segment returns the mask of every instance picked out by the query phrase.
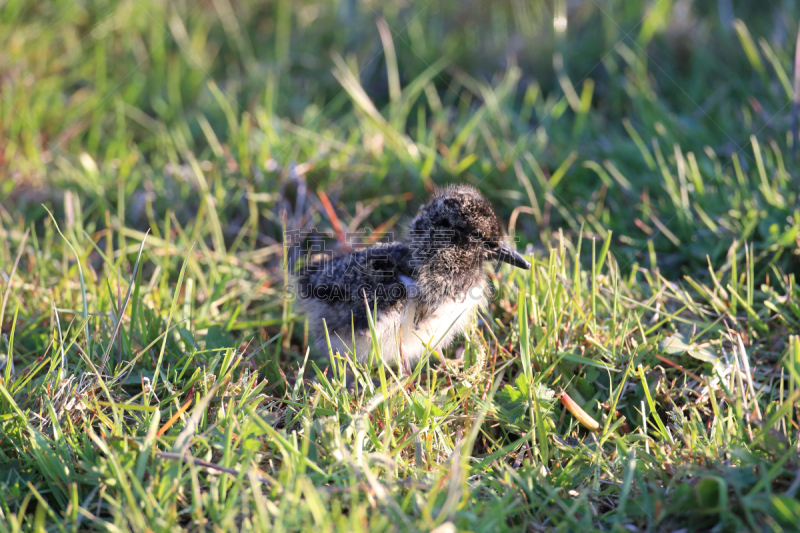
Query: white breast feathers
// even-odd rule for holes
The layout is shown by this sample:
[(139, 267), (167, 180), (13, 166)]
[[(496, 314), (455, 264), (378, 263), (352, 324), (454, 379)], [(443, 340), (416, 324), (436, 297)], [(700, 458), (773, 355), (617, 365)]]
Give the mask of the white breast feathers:
[[(414, 296), (418, 294), (414, 281), (402, 275), (400, 280), (406, 285), (409, 301), (401, 313), (378, 317), (377, 329), (381, 339), (383, 360), (389, 364), (401, 364), (400, 355), (413, 366), (425, 353), (429, 349), (444, 349), (461, 333), (468, 327), (474, 317), (475, 309), (486, 306), (486, 284), (484, 280), (472, 287), (465, 293), (443, 302), (434, 308), (426, 309), (421, 308), (418, 301)], [(360, 360), (366, 359), (368, 351), (358, 354)]]

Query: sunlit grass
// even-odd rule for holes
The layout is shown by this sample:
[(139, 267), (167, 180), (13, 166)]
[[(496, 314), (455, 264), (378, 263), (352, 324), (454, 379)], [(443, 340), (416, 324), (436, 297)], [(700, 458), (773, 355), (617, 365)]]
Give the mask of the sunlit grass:
[[(800, 519), (798, 437), (800, 386), (800, 291), (796, 282), (800, 233), (797, 158), (790, 127), (798, 8), (784, 4), (781, 14), (743, 12), (725, 29), (725, 16), (691, 9), (682, 20), (678, 3), (557, 5), (566, 32), (550, 8), (513, 4), (462, 11), (447, 3), (412, 3), (403, 9), (355, 4), (238, 3), (182, 4), (137, 0), (83, 5), (9, 1), (0, 10), (0, 321), (0, 527), (9, 531), (231, 529), (407, 530), (652, 531), (792, 531)], [(533, 263), (532, 271), (492, 270), (494, 297), (475, 329), (444, 357), (459, 355), (463, 365), (442, 363), (434, 353), (408, 377), (402, 369), (356, 368), (344, 357), (313, 346), (283, 287), (298, 250), (283, 246), (284, 231), (318, 228), (332, 247), (347, 233), (370, 228), (364, 239), (399, 231), (428, 190), (451, 180), (474, 183), (490, 198)]]

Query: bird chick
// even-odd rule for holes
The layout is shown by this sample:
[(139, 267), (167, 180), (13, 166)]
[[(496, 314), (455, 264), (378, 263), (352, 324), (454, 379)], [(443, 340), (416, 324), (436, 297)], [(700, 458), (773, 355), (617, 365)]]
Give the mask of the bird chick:
[(333, 351), (343, 353), (355, 351), (358, 360), (363, 363), (369, 355), (372, 344), (368, 315), (378, 311), (375, 325), (382, 359), (389, 365), (414, 364), (430, 349), (443, 349), (468, 327), (476, 309), (487, 305), (489, 284), (484, 265), (488, 260), (499, 260), (524, 269), (531, 269), (527, 260), (503, 241), (500, 225), (490, 203), (472, 186), (452, 185), (435, 192), (410, 223), (407, 237), (401, 241), (378, 245), (332, 257), (311, 258), (292, 278), (299, 309), (309, 320), (309, 326), (319, 349), (326, 349), (324, 318)]

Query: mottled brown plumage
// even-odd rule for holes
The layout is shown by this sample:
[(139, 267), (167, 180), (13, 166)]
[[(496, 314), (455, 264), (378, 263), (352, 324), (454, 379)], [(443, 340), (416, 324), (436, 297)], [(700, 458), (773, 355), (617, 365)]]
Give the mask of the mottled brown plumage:
[(320, 349), (326, 348), (323, 318), (327, 326), (332, 348), (346, 354), (355, 347), (357, 358), (363, 362), (369, 354), (371, 342), (366, 304), (371, 313), (377, 310), (376, 328), (379, 336), (384, 361), (391, 364), (401, 363), (400, 356), (413, 364), (430, 348), (443, 348), (468, 326), (476, 308), (486, 305), (488, 285), (484, 262), (495, 258), (525, 269), (531, 268), (525, 259), (502, 241), (502, 230), (490, 204), (473, 186), (455, 185), (438, 190), (420, 210), (409, 225), (407, 238), (399, 242), (380, 245), (336, 256), (311, 260), (299, 270), (293, 279), (293, 288), (297, 295), (299, 308), (310, 320), (310, 328)]

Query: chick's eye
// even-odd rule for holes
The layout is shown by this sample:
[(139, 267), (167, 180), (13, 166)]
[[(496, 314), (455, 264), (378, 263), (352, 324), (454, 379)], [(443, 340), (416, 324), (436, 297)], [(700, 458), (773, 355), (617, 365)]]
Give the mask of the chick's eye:
[(484, 235), (482, 231), (478, 230), (473, 230), (470, 235), (472, 239), (477, 240), (482, 240), (484, 239)]

